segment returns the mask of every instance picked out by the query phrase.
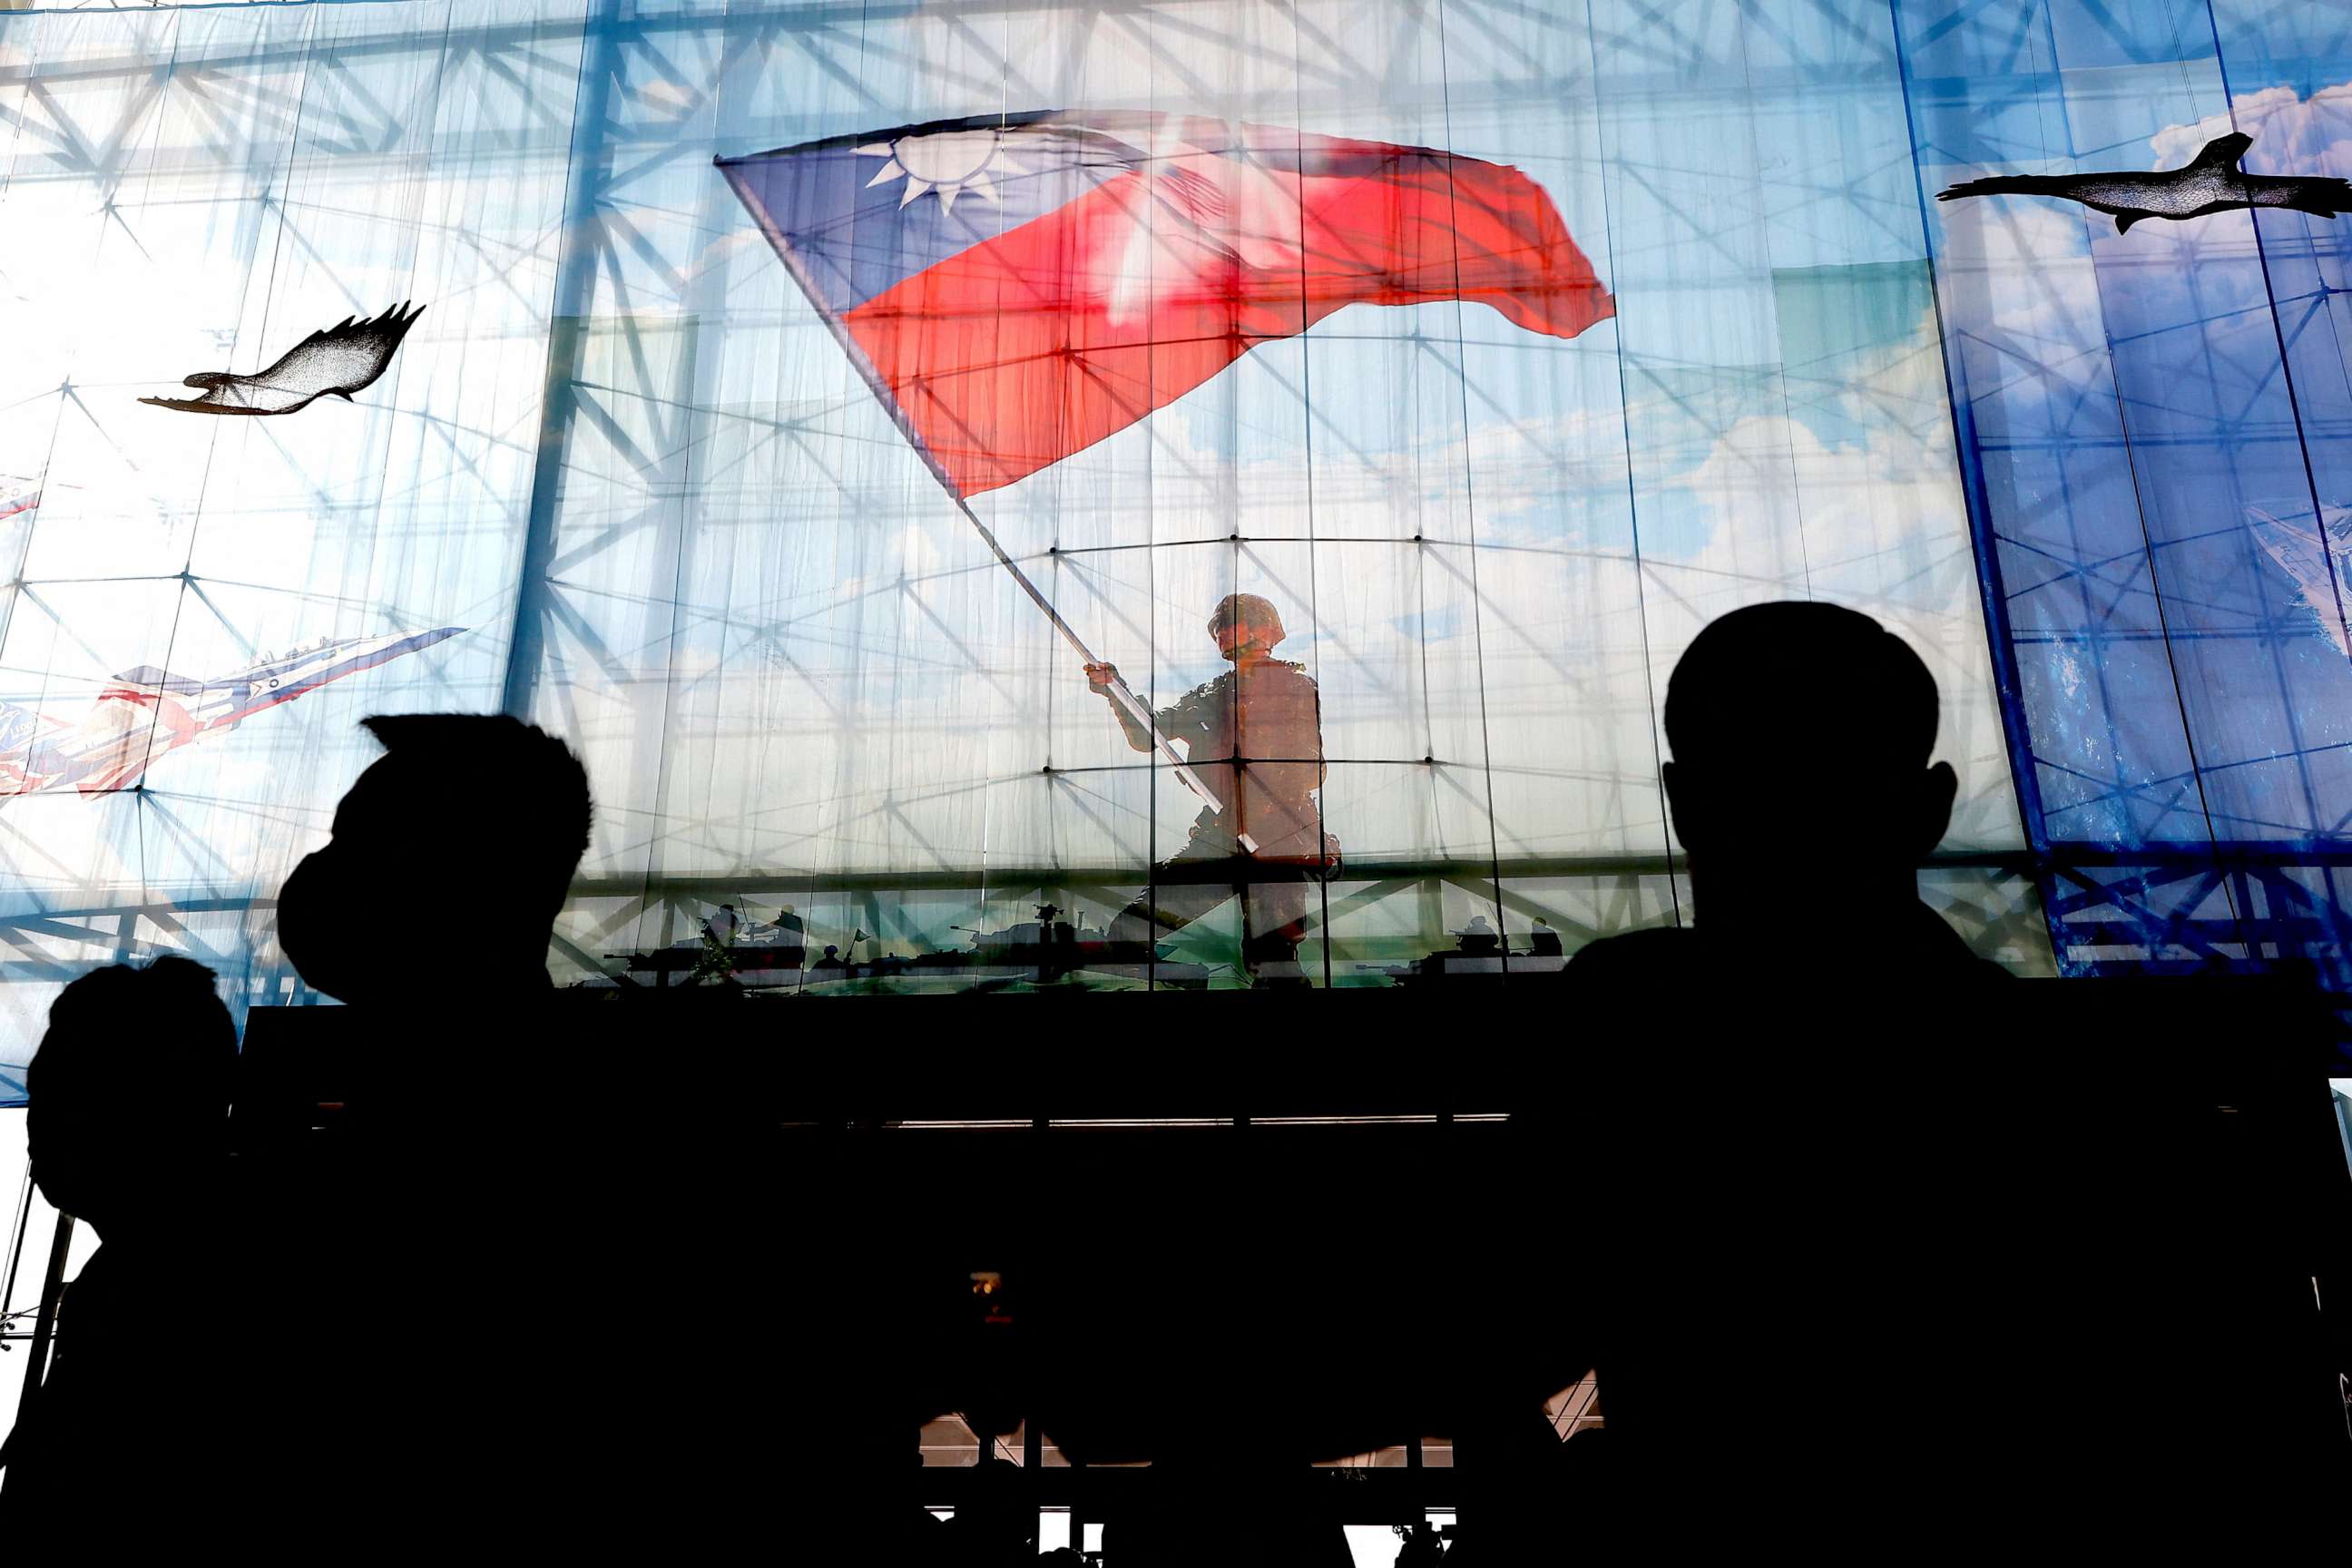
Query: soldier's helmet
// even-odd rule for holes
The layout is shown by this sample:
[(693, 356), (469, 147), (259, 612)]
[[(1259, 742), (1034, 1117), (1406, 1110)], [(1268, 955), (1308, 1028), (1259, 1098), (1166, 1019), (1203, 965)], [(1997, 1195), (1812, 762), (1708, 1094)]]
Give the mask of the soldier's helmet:
[(1266, 647), (1272, 648), (1285, 639), (1286, 633), (1276, 606), (1269, 600), (1255, 595), (1235, 594), (1227, 595), (1218, 603), (1208, 622), (1208, 630), (1213, 637), (1229, 626), (1237, 625), (1262, 631)]

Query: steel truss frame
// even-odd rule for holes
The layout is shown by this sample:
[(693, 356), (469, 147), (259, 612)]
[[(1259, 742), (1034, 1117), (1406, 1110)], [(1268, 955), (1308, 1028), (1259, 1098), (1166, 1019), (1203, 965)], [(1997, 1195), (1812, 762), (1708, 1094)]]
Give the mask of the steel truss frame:
[[(708, 405), (711, 389), (693, 356), (647, 353), (653, 325), (625, 310), (600, 308), (600, 284), (655, 263), (632, 200), (645, 176), (680, 155), (678, 132), (731, 60), (781, 55), (809, 64), (852, 92), (863, 91), (849, 55), (862, 23), (923, 10), (911, 1), (698, 10), (591, 0), (578, 80), (545, 91), (544, 113), (572, 125), (572, 152), (513, 639), (502, 698), (510, 712), (539, 711), (549, 669), (571, 659), (614, 662), (589, 622), (566, 602), (565, 569), (650, 529), (683, 572), (699, 532), (677, 505), (684, 441), (639, 441), (635, 433)], [(2049, 837), (2032, 823), (2033, 848), (2013, 856), (1941, 858), (1939, 868), (2032, 880), (2063, 967), (2083, 970), (2270, 962), (2285, 953), (2342, 952), (2347, 931), (2336, 848), (2271, 840), (2115, 850)], [(1135, 868), (905, 871), (858, 877), (774, 867), (718, 876), (670, 872), (656, 849), (642, 879), (581, 886), (608, 932), (616, 909), (646, 924), (646, 940), (686, 931), (712, 895), (761, 888), (826, 889), (862, 899), (890, 889), (1048, 889), (1132, 882)], [(268, 900), (172, 897), (158, 890), (0, 918), (0, 975), (61, 980), (97, 962), (164, 949), (208, 952), (186, 917), (267, 913)], [(1516, 890), (1528, 880), (1592, 878), (1669, 886), (1678, 868), (1670, 854), (1581, 861), (1482, 861), (1352, 867), (1346, 899), (1428, 898), (1448, 888), (1493, 902), (1495, 915), (1541, 909), (1571, 939), (1611, 928), (1579, 924)], [(1627, 58), (1655, 65), (1614, 72), (1600, 88), (1628, 98), (1684, 89), (1675, 43), (1705, 34), (1721, 9), (1769, 32), (1776, 24), (1765, 0), (1725, 0), (1687, 16), (1653, 16), (1661, 38), (1616, 40)], [(120, 125), (87, 128), (57, 121), (38, 100), (26, 105), (24, 129), (58, 145), (81, 176), (104, 186), (130, 156), (152, 96), (131, 94)], [(562, 535), (560, 499), (572, 476), (600, 476), (614, 455), (638, 475), (641, 504), (584, 540)], [(1034, 11), (1031, 0), (972, 0), (957, 7), (971, 57), (1014, 99), (1045, 92), (1026, 61), (996, 47), (979, 19)], [(1829, 100), (1885, 89), (1802, 61), (1758, 59), (1747, 90)], [(613, 332), (637, 363), (667, 365), (661, 381), (622, 390), (581, 378), (578, 347), (588, 331)], [(468, 28), (466, 45), (515, 80), (543, 82), (533, 58), (542, 24)], [(1087, 27), (1187, 29), (1187, 0), (1109, 0), (1087, 7)], [(429, 47), (413, 34), (387, 31), (339, 43), (330, 64)], [(1307, 79), (1265, 102), (1268, 114), (1289, 115), (1346, 92), (1346, 82)], [(1489, 5), (1525, 23), (1531, 14), (1507, 0), (1449, 0), (1448, 13), (1474, 32)], [(655, 748), (639, 750), (630, 798), (657, 798), (664, 763)], [(2104, 437), (2058, 427), (2008, 441), (2075, 451)], [(2230, 437), (2255, 443), (2294, 438), (2252, 406)], [(129, 56), (80, 67), (82, 74), (156, 77), (155, 61)], [(2029, 817), (2034, 815), (2032, 737), (2012, 733)], [(772, 438), (807, 445), (823, 410), (780, 422)], [(1570, 8), (1532, 22), (1585, 38), (1591, 22)], [(338, 132), (362, 157), (384, 128), (352, 120)], [(1954, 8), (1953, 17), (2020, 10), (2019, 0), (1989, 0)], [(2290, 351), (2318, 318), (2323, 299), (2285, 324)], [(1996, 650), (2011, 643), (2005, 605), (1990, 608)], [(2070, 571), (2095, 580), (2112, 574), (2115, 564), (2085, 558)], [(252, 65), (282, 64), (306, 47), (289, 35), (280, 58), (244, 57)], [(1398, 84), (1403, 101), (1439, 100), (1438, 88)], [(1495, 83), (1494, 102), (1547, 89)], [(0, 587), (0, 625), (26, 584)], [(2309, 425), (2303, 433), (2352, 438), (2352, 430)], [(1802, 0), (1824, 16), (1841, 10), (1835, 0)], [(643, 89), (655, 81), (672, 89), (657, 102)], [(2287, 628), (2266, 625), (2244, 635), (2270, 638)], [(2189, 787), (2190, 779), (2116, 788)]]

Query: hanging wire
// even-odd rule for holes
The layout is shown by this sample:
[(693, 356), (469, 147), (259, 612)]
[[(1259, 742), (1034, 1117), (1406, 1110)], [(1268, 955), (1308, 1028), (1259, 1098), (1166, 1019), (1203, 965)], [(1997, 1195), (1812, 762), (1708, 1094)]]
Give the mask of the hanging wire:
[[(1624, 332), (1625, 314), (1621, 310), (1612, 318), (1617, 340), (1614, 358), (1620, 397), (1620, 427), (1622, 434), (1628, 525), (1634, 589), (1635, 620), (1640, 631), (1645, 703), (1650, 715), (1651, 761), (1658, 804), (1660, 837), (1666, 862), (1666, 894), (1676, 927), (1685, 923), (1675, 869), (1675, 853), (1663, 771), (1664, 751), (1660, 705), (1646, 603), (1646, 575), (1642, 551), (1639, 496), (1636, 483)], [(1611, 198), (1610, 171), (1612, 163), (1605, 140), (1599, 149), (1606, 255), (1612, 294), (1620, 278), (1616, 252), (1617, 211)], [(1597, 124), (1606, 123), (1600, 112), (1600, 52), (1589, 5), (1586, 12), (1586, 38), (1594, 89)]]
[[(23, 1312), (12, 1307), (20, 1269), (22, 1254), (28, 1228), (34, 1187), (29, 1160), (20, 1181), (20, 1189), (12, 1214), (8, 1242), (5, 1280), (0, 1282), (0, 1331), (8, 1331)], [(0, 1349), (6, 1348), (4, 1341), (0, 1341)]]

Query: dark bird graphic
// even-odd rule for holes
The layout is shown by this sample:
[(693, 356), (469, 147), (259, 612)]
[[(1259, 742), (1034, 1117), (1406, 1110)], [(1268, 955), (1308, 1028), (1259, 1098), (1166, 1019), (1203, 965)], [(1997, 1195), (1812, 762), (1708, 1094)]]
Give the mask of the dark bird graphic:
[(192, 413), (251, 416), (291, 414), (325, 395), (351, 399), (351, 394), (370, 385), (383, 374), (424, 306), (410, 310), (404, 301), (373, 319), (346, 320), (333, 327), (312, 333), (267, 369), (250, 376), (224, 372), (196, 374), (184, 377), (184, 385), (205, 389), (205, 395), (195, 399), (141, 398), (140, 403)]
[(2233, 132), (2210, 141), (2185, 168), (2165, 172), (1999, 176), (1958, 184), (1939, 193), (1937, 200), (2012, 194), (2047, 195), (2074, 201), (2115, 217), (2118, 232), (2127, 232), (2135, 223), (2155, 216), (2178, 221), (2234, 208), (2283, 207), (2329, 218), (2352, 209), (2352, 183), (2331, 177), (2281, 176), (2247, 174), (2237, 166), (2253, 142), (2249, 135)]

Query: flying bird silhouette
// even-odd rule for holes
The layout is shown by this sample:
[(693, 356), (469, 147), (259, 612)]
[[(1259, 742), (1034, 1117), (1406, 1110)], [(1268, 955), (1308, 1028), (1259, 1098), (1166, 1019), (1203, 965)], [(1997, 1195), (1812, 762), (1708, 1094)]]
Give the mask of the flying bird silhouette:
[(2251, 136), (2234, 132), (2210, 141), (2185, 168), (2161, 172), (1998, 176), (1961, 183), (1938, 193), (1938, 201), (2007, 194), (2047, 195), (2074, 201), (2115, 217), (2119, 234), (2143, 219), (2159, 217), (2178, 221), (2233, 208), (2284, 207), (2329, 218), (2352, 209), (2352, 184), (2338, 178), (2248, 174), (2237, 166), (2253, 142)]
[(183, 384), (205, 389), (205, 396), (193, 399), (142, 397), (139, 402), (176, 410), (214, 415), (282, 415), (297, 412), (322, 395), (334, 395), (350, 401), (352, 393), (367, 387), (382, 374), (424, 306), (409, 310), (404, 301), (373, 319), (347, 319), (334, 327), (313, 332), (266, 370), (247, 377), (226, 372), (201, 373), (185, 377)]

